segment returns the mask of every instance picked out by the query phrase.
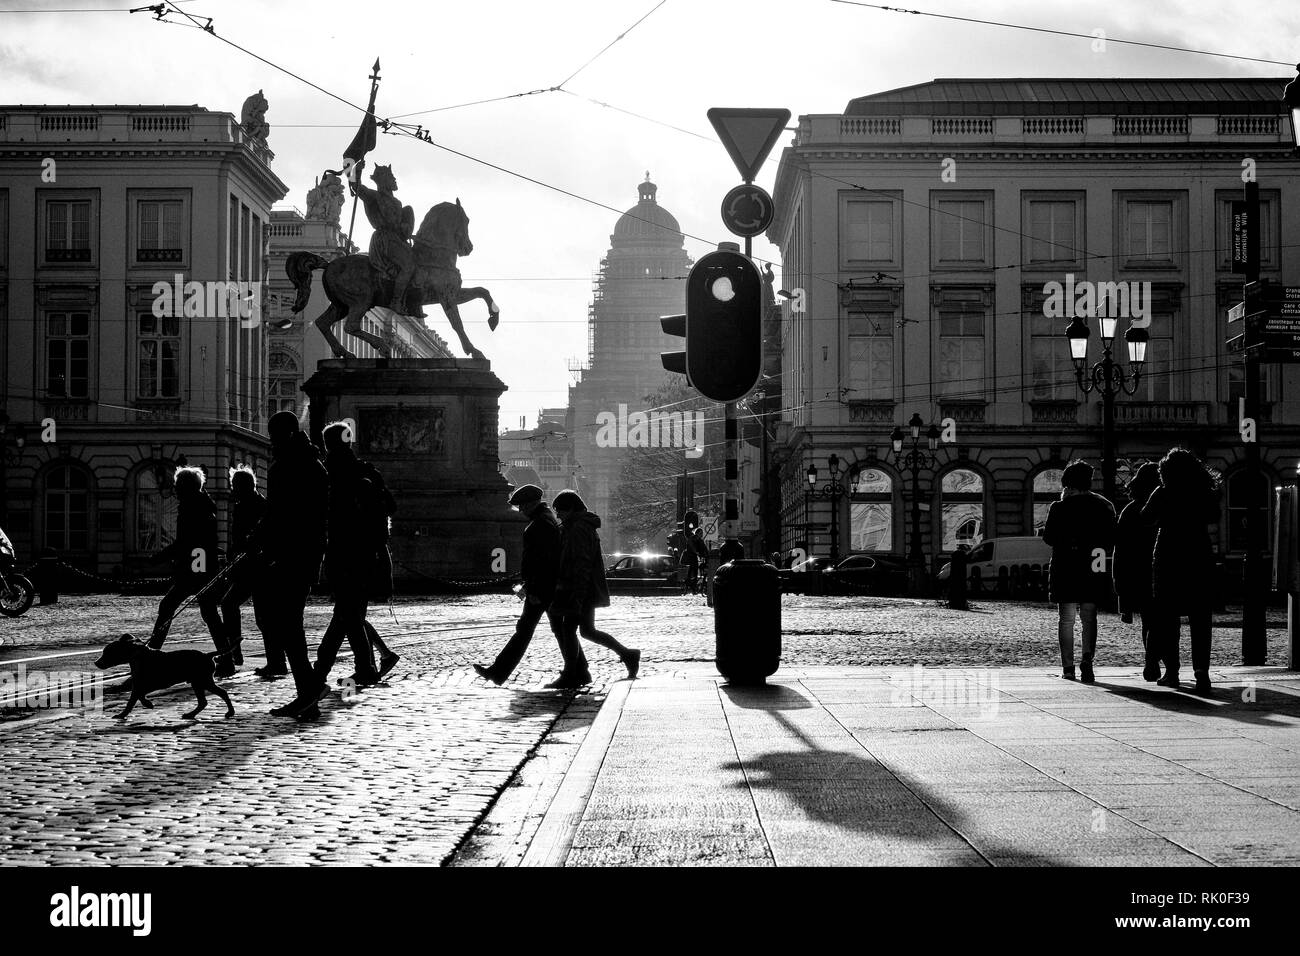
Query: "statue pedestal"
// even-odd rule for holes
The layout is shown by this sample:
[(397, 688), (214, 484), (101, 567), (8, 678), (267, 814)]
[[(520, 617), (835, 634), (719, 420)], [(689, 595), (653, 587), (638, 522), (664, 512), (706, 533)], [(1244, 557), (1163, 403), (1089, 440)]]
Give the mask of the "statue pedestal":
[(507, 388), (491, 371), (489, 361), (466, 359), (334, 359), (319, 361), (317, 371), (302, 387), (310, 399), (310, 435), (318, 444), (322, 429), (331, 422), (350, 419), (354, 426), (354, 451), (380, 471), (397, 502), (390, 542), (398, 590), (419, 592), (439, 589), (437, 580), (478, 581), (519, 571), (524, 518), (507, 505), (509, 485), (498, 469), (498, 398)]

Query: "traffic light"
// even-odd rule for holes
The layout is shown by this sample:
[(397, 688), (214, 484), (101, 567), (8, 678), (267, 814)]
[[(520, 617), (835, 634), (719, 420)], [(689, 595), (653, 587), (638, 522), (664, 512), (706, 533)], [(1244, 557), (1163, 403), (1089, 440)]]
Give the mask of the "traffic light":
[(683, 532), (689, 536), (694, 534), (700, 523), (697, 512), (693, 510), (688, 510), (685, 515), (681, 523)]
[(690, 385), (706, 398), (718, 402), (733, 402), (748, 394), (759, 380), (762, 364), (762, 326), (763, 304), (761, 275), (750, 259), (737, 251), (723, 249), (704, 255), (692, 268), (687, 281), (687, 311), (685, 315), (660, 317), (665, 333), (685, 337), (685, 352), (663, 352), (661, 356), (665, 369), (685, 374)]
[[(661, 353), (661, 360), (664, 368), (668, 371), (686, 375), (689, 386), (690, 380), (687, 365), (687, 353), (683, 350)], [(667, 334), (684, 338), (687, 334), (687, 317), (684, 313), (675, 315), (661, 316), (660, 320), (663, 331)]]

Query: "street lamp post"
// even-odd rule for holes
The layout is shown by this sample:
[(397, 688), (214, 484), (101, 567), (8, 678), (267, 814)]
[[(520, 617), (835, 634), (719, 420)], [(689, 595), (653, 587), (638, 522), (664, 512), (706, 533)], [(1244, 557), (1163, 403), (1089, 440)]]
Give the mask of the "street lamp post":
[(1077, 316), (1066, 329), (1078, 387), (1086, 394), (1099, 390), (1103, 400), (1103, 472), (1105, 497), (1113, 503), (1116, 497), (1115, 471), (1116, 463), (1114, 416), (1114, 398), (1121, 392), (1130, 395), (1137, 393), (1150, 337), (1144, 328), (1129, 328), (1124, 336), (1132, 375), (1113, 361), (1111, 354), (1118, 323), (1118, 317), (1103, 314), (1099, 320), (1103, 350), (1103, 358), (1088, 371), (1086, 364), (1090, 327)]
[(851, 472), (841, 470), (841, 460), (838, 455), (832, 454), (827, 458), (830, 473), (828, 482), (818, 488), (818, 470), (815, 464), (810, 464), (806, 473), (808, 484), (807, 497), (814, 499), (829, 499), (831, 503), (831, 558), (833, 563), (838, 563), (839, 557), (838, 543), (839, 539), (839, 501), (844, 492), (840, 482), (843, 474), (851, 474), (851, 480), (856, 480), (856, 465)]
[(905, 434), (902, 427), (895, 427), (891, 435), (891, 443), (896, 465), (900, 471), (910, 471), (912, 479), (911, 542), (908, 558), (909, 566), (909, 595), (915, 597), (923, 596), (925, 589), (925, 562), (921, 542), (921, 522), (920, 475), (922, 471), (935, 469), (938, 463), (935, 453), (940, 435), (938, 428), (932, 424), (926, 434), (928, 450), (923, 451), (920, 444), (921, 430), (924, 423), (919, 413), (914, 413), (908, 423), (912, 447), (904, 453)]

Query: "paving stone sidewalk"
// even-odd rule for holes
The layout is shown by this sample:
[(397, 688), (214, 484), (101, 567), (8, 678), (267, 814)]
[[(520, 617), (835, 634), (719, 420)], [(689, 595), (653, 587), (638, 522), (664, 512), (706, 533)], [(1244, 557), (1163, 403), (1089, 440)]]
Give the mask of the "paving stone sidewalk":
[[(1206, 865), (1300, 864), (1300, 674), (1275, 668), (1215, 668), (1216, 694), (1210, 701), (1146, 684), (1133, 669), (1102, 668), (1094, 686), (1062, 680), (1047, 669), (783, 668), (767, 688), (733, 688), (703, 665), (614, 687), (559, 791), (550, 823), (520, 862), (547, 865)], [(456, 861), (473, 864), (482, 841), (473, 840)]]
[(224, 706), (212, 697), (200, 721), (186, 722), (178, 716), (193, 703), (189, 693), (155, 697), (156, 710), (137, 708), (125, 722), (111, 719), (125, 699), (107, 699), (103, 711), (12, 724), (0, 730), (0, 763), (5, 779), (5, 827), (0, 832), (0, 865), (185, 864), (189, 865), (440, 864), (452, 853), (525, 758), (570, 704), (573, 694), (533, 689), (521, 683), (488, 691), (465, 669), (421, 670), (421, 653), (406, 650), (406, 660), (388, 686), (366, 690), (347, 703), (336, 694), (322, 706), (323, 718), (313, 725), (269, 717), (267, 710), (293, 695), (290, 682), (227, 682), (238, 713), (223, 720)]

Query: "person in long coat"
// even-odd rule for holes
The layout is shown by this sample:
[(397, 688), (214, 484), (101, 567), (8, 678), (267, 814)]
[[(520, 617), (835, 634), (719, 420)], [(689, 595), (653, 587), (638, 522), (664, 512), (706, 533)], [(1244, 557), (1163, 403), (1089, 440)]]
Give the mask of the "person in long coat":
[(1154, 630), (1156, 616), (1152, 595), (1152, 562), (1156, 536), (1155, 528), (1144, 523), (1141, 515), (1142, 509), (1153, 492), (1160, 484), (1159, 467), (1152, 461), (1141, 466), (1130, 481), (1126, 490), (1131, 499), (1118, 518), (1116, 545), (1113, 560), (1113, 578), (1122, 619), (1130, 623), (1135, 614), (1139, 621), (1145, 654), (1143, 677), (1148, 681), (1156, 681), (1161, 676), (1162, 650)]
[(1062, 677), (1075, 680), (1074, 653), (1074, 624), (1076, 617), (1081, 618), (1082, 644), (1080, 679), (1086, 684), (1094, 681), (1093, 667), (1097, 638), (1098, 606), (1109, 598), (1111, 584), (1105, 568), (1106, 558), (1114, 544), (1116, 520), (1113, 506), (1103, 497), (1090, 491), (1093, 468), (1083, 461), (1073, 461), (1062, 471), (1062, 498), (1050, 505), (1042, 539), (1054, 549), (1049, 568), (1049, 599), (1058, 604), (1058, 636), (1062, 661)]
[[(552, 608), (560, 616), (562, 643), (572, 644), (577, 634), (590, 641), (613, 650), (627, 669), (629, 678), (636, 678), (641, 656), (640, 650), (627, 648), (608, 634), (595, 628), (595, 609), (611, 605), (598, 533), (602, 519), (587, 510), (581, 497), (574, 490), (564, 490), (553, 500), (553, 507), (561, 523), (561, 549), (558, 575)], [(572, 688), (591, 682), (590, 672), (566, 673), (549, 687)]]
[(1157, 683), (1173, 688), (1179, 688), (1179, 645), (1181, 616), (1188, 617), (1196, 693), (1209, 696), (1211, 689), (1208, 673), (1211, 647), (1215, 557), (1210, 527), (1219, 523), (1219, 501), (1216, 482), (1204, 464), (1187, 449), (1173, 448), (1164, 456), (1159, 465), (1161, 486), (1152, 493), (1142, 511), (1143, 521), (1158, 530), (1153, 555), (1153, 599), (1158, 617), (1157, 629), (1167, 672)]

